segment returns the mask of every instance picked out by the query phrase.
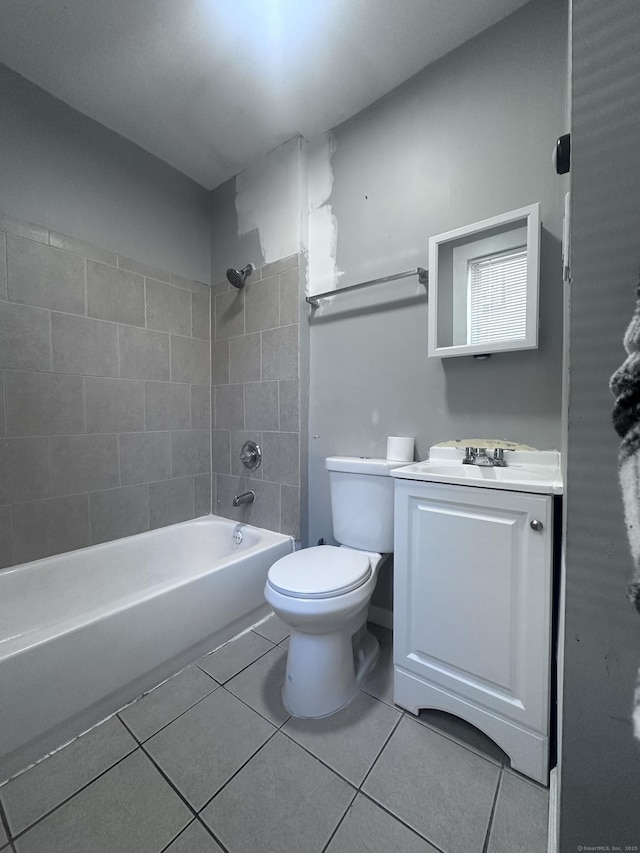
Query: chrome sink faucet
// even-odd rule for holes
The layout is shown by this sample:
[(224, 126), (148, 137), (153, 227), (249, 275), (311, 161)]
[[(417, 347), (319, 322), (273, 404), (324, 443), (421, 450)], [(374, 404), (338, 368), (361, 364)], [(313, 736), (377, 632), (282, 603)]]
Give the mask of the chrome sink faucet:
[(495, 448), (490, 456), (487, 448), (481, 448), (465, 447), (465, 456), (462, 461), (462, 464), (469, 464), (487, 467), (506, 467), (507, 463), (504, 457), (504, 450), (501, 448)]

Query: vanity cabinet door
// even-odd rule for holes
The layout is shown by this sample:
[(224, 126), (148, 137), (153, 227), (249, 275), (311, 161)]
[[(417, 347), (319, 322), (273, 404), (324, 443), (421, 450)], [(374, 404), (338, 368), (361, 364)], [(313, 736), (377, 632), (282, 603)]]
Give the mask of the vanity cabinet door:
[[(552, 497), (518, 492), (447, 485), (397, 479), (396, 484), (394, 584), (394, 651), (396, 702), (415, 713), (422, 707), (435, 707), (455, 713), (483, 729), (509, 753), (515, 729), (533, 732), (546, 741), (548, 735), (550, 635), (552, 582)], [(501, 739), (500, 721), (507, 721), (508, 735)]]

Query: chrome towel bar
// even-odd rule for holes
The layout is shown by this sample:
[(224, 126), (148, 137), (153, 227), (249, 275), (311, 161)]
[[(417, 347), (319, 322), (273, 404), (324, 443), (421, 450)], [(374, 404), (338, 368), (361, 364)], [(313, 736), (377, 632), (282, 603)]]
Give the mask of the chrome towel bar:
[(342, 293), (355, 290), (369, 286), (417, 275), (420, 283), (426, 285), (428, 282), (428, 273), (422, 266), (417, 268), (372, 280), (359, 283), (306, 297), (306, 301), (314, 307), (318, 307), (319, 300)]

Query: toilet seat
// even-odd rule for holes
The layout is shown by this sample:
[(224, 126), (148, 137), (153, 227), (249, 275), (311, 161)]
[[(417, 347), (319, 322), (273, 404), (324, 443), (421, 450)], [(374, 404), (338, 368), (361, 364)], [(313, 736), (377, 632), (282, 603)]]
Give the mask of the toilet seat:
[(287, 555), (275, 562), (268, 572), (268, 583), (275, 590), (284, 595), (295, 598), (330, 598), (344, 594), (360, 587), (371, 577), (372, 571), (369, 558), (366, 553), (333, 546), (316, 546)]

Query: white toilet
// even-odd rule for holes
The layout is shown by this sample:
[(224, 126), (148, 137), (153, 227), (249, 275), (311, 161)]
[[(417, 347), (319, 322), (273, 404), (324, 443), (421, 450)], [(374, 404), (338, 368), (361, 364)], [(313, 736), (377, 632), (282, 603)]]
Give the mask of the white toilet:
[(393, 513), (394, 491), (390, 470), (406, 463), (381, 459), (350, 457), (328, 457), (325, 464), (329, 474), (334, 536), (341, 546), (316, 546), (284, 556), (270, 568), (265, 589), (265, 598), (275, 612), (291, 629), (285, 683), (282, 692), (283, 705), (293, 716), (305, 718), (318, 718), (331, 715), (348, 704), (356, 694), (364, 678), (376, 663), (379, 651), (378, 642), (366, 629), (368, 605), (376, 583), (379, 567), (393, 550)]

